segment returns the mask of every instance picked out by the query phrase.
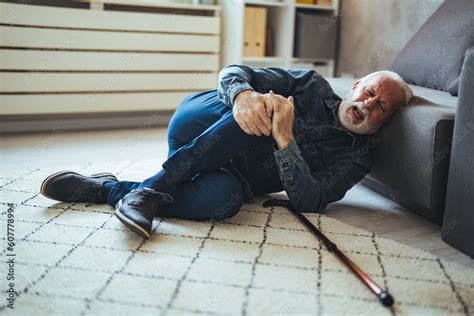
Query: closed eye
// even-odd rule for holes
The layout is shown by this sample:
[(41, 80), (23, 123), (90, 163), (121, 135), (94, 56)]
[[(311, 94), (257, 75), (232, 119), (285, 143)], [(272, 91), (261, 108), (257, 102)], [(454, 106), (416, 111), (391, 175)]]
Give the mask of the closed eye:
[(378, 105), (381, 111), (385, 113), (385, 110), (383, 105), (382, 102), (379, 102)]
[(374, 95), (372, 91), (367, 89), (365, 89), (366, 96), (367, 95), (371, 97)]

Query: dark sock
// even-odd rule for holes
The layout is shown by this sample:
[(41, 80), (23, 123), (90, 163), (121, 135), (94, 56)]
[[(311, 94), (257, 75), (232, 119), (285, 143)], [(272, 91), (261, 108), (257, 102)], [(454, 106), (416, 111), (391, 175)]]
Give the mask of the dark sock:
[(108, 195), (113, 187), (117, 182), (111, 181), (107, 181), (109, 182), (105, 182), (104, 185), (106, 192), (107, 196)]
[(145, 188), (143, 187), (151, 188), (157, 191), (164, 193), (172, 193), (174, 186), (174, 185), (170, 180), (168, 176), (168, 175), (164, 169), (162, 169), (162, 170), (152, 177), (145, 180), (140, 184), (139, 188)]

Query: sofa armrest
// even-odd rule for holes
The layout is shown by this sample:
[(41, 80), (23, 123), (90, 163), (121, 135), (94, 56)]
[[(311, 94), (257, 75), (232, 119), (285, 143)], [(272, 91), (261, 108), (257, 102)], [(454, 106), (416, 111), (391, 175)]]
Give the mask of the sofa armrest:
[(442, 236), (444, 241), (461, 251), (471, 256), (474, 256), (474, 244), (472, 241), (474, 229), (474, 216), (472, 216), (472, 206), (474, 202), (474, 166), (472, 162), (472, 157), (474, 157), (474, 148), (471, 143), (474, 138), (474, 88), (474, 47), (471, 47), (466, 53), (459, 84), (459, 92), (458, 105), (455, 118), (454, 130), (448, 180), (445, 212), (443, 222)]
[[(460, 77), (459, 90), (459, 106), (466, 108), (466, 106), (472, 109), (473, 103), (472, 103), (474, 96), (474, 91), (472, 88), (474, 81), (474, 47), (470, 47), (466, 52), (464, 62), (461, 73)], [(472, 120), (474, 118), (471, 116), (470, 119)], [(471, 111), (471, 115), (473, 112)]]

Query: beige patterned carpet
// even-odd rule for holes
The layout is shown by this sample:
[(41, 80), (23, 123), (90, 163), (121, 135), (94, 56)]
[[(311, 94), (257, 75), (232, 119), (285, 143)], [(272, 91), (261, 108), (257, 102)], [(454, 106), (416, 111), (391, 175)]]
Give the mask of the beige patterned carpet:
[[(389, 289), (397, 302), (392, 309), (383, 308), (371, 293), (284, 208), (262, 208), (262, 199), (244, 206), (236, 217), (220, 222), (198, 222), (156, 218), (153, 238), (145, 242), (123, 228), (113, 214), (112, 208), (102, 205), (56, 203), (37, 194), (41, 180), (54, 170), (45, 168), (1, 177), (2, 253), (4, 263), (8, 254), (15, 254), (14, 286), (17, 296), (13, 310), (6, 308), (7, 265), (1, 264), (2, 293), (0, 314), (31, 315), (185, 315), (207, 314), (230, 315), (468, 315), (474, 312), (474, 271), (467, 267), (440, 259), (432, 255), (378, 236), (322, 215), (305, 214), (315, 224), (380, 285)], [(125, 162), (109, 164), (71, 165), (66, 168), (87, 173), (106, 171), (116, 172), (121, 179), (140, 179), (153, 169), (153, 161)], [(7, 214), (13, 214), (15, 242), (13, 249), (6, 249)]]

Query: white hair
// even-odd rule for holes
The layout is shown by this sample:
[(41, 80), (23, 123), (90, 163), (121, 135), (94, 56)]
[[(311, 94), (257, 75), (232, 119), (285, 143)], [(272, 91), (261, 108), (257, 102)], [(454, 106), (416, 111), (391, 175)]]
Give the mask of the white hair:
[(384, 71), (379, 71), (371, 73), (362, 78), (363, 79), (367, 79), (378, 76), (387, 77), (397, 82), (404, 92), (405, 96), (404, 104), (402, 105), (405, 105), (409, 103), (413, 97), (413, 91), (400, 75), (396, 73), (391, 71), (383, 70)]

